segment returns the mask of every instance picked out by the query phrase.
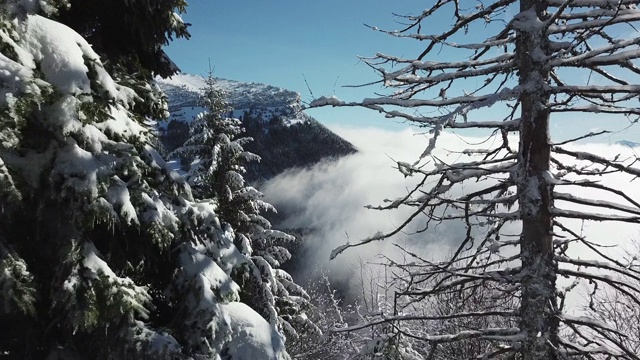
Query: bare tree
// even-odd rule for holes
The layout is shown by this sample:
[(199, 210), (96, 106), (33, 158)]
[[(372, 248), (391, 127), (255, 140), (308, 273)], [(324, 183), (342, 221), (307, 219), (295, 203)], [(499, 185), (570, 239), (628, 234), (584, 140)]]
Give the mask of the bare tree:
[[(360, 267), (355, 269), (351, 280), (360, 284), (354, 284), (353, 288), (372, 289), (371, 291), (364, 291), (360, 294), (347, 295), (341, 292), (346, 290), (343, 286), (341, 291), (336, 291), (336, 285), (331, 283), (328, 276), (318, 268), (314, 274), (310, 276), (311, 281), (305, 287), (310, 296), (313, 307), (306, 312), (312, 322), (320, 328), (323, 332), (301, 331), (299, 337), (288, 343), (288, 351), (292, 359), (319, 360), (346, 360), (371, 359), (371, 355), (377, 352), (376, 344), (382, 345), (384, 341), (379, 341), (378, 335), (386, 336), (385, 329), (380, 329), (374, 325), (352, 331), (331, 331), (335, 329), (344, 329), (348, 326), (348, 322), (359, 322), (368, 323), (370, 319), (375, 319), (376, 315), (370, 315), (383, 313), (390, 303), (380, 291), (387, 292), (375, 286), (377, 283), (391, 285), (378, 273), (369, 272), (379, 269), (360, 262)], [(384, 346), (377, 346), (381, 350)]]
[[(616, 340), (624, 344), (625, 347), (636, 354), (640, 354), (640, 307), (622, 291), (614, 288), (610, 288), (605, 291), (600, 291), (596, 296), (592, 297), (587, 305), (587, 311), (592, 317), (608, 323), (612, 327), (618, 331), (614, 336)], [(629, 254), (630, 258), (637, 258), (640, 253), (640, 243), (634, 241), (635, 246)], [(637, 280), (633, 280), (634, 286), (640, 287), (640, 282)], [(617, 280), (623, 282), (629, 280), (619, 276)], [(638, 268), (637, 263), (634, 267)]]
[[(392, 237), (427, 215), (423, 232), (442, 222), (464, 222), (467, 232), (451, 258), (437, 263), (424, 259), (409, 275), (420, 273), (420, 281), (409, 282), (397, 295), (411, 302), (455, 293), (463, 295), (481, 288), (516, 298), (519, 305), (515, 310), (480, 309), (476, 311), (461, 310), (447, 315), (421, 316), (426, 321), (499, 317), (516, 322), (514, 327), (489, 326), (472, 330), (462, 327), (434, 333), (410, 334), (414, 339), (435, 345), (471, 341), (483, 341), (482, 358), (554, 359), (599, 357), (640, 359), (636, 352), (619, 339), (627, 336), (603, 321), (565, 313), (566, 295), (579, 281), (588, 284), (592, 295), (607, 286), (640, 307), (640, 290), (635, 284), (640, 275), (636, 268), (607, 254), (607, 239), (588, 239), (580, 232), (580, 221), (637, 223), (640, 219), (640, 204), (621, 189), (598, 182), (602, 176), (613, 173), (629, 175), (629, 179), (640, 175), (635, 155), (594, 154), (576, 150), (571, 142), (601, 135), (608, 131), (588, 132), (574, 138), (551, 142), (550, 119), (567, 119), (560, 113), (627, 117), (631, 123), (637, 122), (640, 111), (636, 106), (640, 68), (636, 63), (640, 55), (637, 27), (640, 17), (636, 0), (499, 0), (488, 3), (441, 0), (417, 15), (398, 17), (406, 26), (393, 32), (372, 28), (395, 37), (415, 39), (426, 45), (416, 57), (400, 57), (381, 54), (363, 60), (381, 75), (380, 83), (393, 92), (359, 102), (345, 102), (333, 97), (316, 99), (310, 106), (360, 106), (384, 113), (389, 118), (406, 120), (430, 129), (431, 139), (417, 162), (396, 164), (404, 176), (416, 176), (419, 182), (408, 194), (376, 209), (415, 208), (413, 215), (391, 233), (381, 233), (334, 250), (333, 257), (349, 248)], [(446, 131), (489, 130), (498, 144), (463, 151), (471, 160), (449, 163), (433, 154), (438, 140)], [(416, 317), (404, 314), (380, 320), (397, 326)], [(433, 20), (452, 17), (451, 26), (442, 31), (431, 26)], [(517, 223), (522, 229), (514, 236), (505, 229)], [(574, 257), (575, 249), (588, 250), (589, 256)], [(495, 120), (476, 120), (470, 115), (493, 116)], [(447, 54), (454, 54), (459, 60), (446, 60)], [(577, 193), (586, 191), (594, 196), (580, 197)], [(556, 282), (559, 278), (569, 279), (565, 285)]]
[(504, 314), (510, 315), (517, 306), (515, 296), (496, 290), (492, 285), (468, 287), (463, 289), (440, 292), (431, 296), (404, 296), (415, 284), (433, 283), (445, 280), (446, 273), (429, 273), (429, 266), (432, 262), (402, 248), (403, 257), (401, 263), (385, 256), (386, 262), (366, 266), (385, 270), (378, 272), (378, 276), (371, 277), (369, 289), (362, 297), (367, 297), (371, 294), (378, 294), (376, 300), (362, 301), (365, 306), (360, 309), (360, 318), (357, 324), (333, 329), (338, 333), (347, 333), (352, 338), (371, 337), (370, 346), (360, 348), (361, 359), (427, 359), (441, 360), (482, 358), (486, 345), (482, 339), (470, 338), (463, 342), (451, 342), (447, 334), (454, 332), (462, 333), (492, 327), (511, 328), (515, 326), (515, 321)]

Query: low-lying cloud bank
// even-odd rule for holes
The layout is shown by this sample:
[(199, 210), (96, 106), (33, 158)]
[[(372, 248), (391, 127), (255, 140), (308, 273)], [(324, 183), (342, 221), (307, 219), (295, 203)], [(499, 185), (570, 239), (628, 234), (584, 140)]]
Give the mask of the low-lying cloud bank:
[[(365, 205), (381, 205), (386, 198), (394, 199), (404, 195), (420, 180), (416, 178), (406, 178), (395, 168), (396, 161), (415, 162), (427, 145), (428, 135), (416, 134), (414, 130), (392, 131), (370, 128), (366, 129), (334, 128), (335, 132), (352, 143), (359, 149), (359, 153), (333, 162), (319, 164), (313, 168), (284, 173), (264, 185), (263, 190), (268, 200), (288, 216), (280, 226), (290, 228), (304, 228), (313, 230), (307, 240), (305, 257), (302, 261), (305, 270), (312, 271), (315, 267), (328, 268), (334, 277), (343, 279), (359, 273), (361, 263), (380, 261), (379, 255), (398, 257), (400, 253), (393, 244), (397, 243), (411, 248), (427, 258), (440, 258), (451, 252), (451, 246), (457, 245), (462, 237), (464, 230), (462, 222), (438, 225), (418, 234), (410, 234), (425, 225), (424, 218), (416, 220), (407, 232), (388, 240), (349, 249), (329, 263), (329, 257), (332, 250), (348, 241), (352, 243), (381, 231), (390, 231), (406, 220), (412, 209), (403, 209), (382, 211), (365, 209)], [(607, 245), (627, 244), (639, 232), (636, 224), (581, 222), (575, 219), (569, 221), (594, 241), (606, 242)], [(451, 152), (477, 146), (486, 146), (485, 138), (461, 138), (454, 134), (444, 134), (439, 141), (435, 155), (449, 163), (467, 156)], [(601, 178), (603, 183), (616, 186), (635, 199), (640, 199), (640, 186), (628, 176), (613, 175)], [(584, 150), (608, 156), (615, 152), (620, 152), (633, 157), (635, 152), (630, 148), (597, 144), (573, 145), (575, 150)], [(580, 196), (610, 200), (605, 195), (574, 189)], [(513, 224), (511, 230), (518, 232), (518, 224)], [(471, 192), (474, 184), (464, 189)], [(622, 254), (623, 250), (610, 250)], [(576, 255), (589, 257), (586, 253)]]
[[(395, 198), (403, 195), (416, 183), (414, 178), (406, 178), (393, 168), (396, 160), (416, 159), (423, 149), (425, 138), (410, 131), (392, 132), (376, 129), (337, 129), (338, 134), (354, 144), (360, 152), (333, 162), (318, 164), (312, 168), (285, 173), (268, 182), (262, 189), (268, 200), (288, 216), (281, 226), (289, 228), (305, 228), (313, 230), (307, 240), (304, 264), (309, 264), (308, 270), (316, 266), (323, 267), (327, 264), (332, 250), (348, 241), (355, 242), (379, 231), (390, 231), (405, 220), (410, 213), (405, 209), (396, 211), (382, 211), (365, 209), (365, 205), (380, 205), (385, 198)], [(331, 270), (334, 275), (347, 277), (352, 269), (358, 270), (360, 262), (373, 261), (378, 254), (388, 254), (395, 251), (391, 241), (384, 241), (348, 251), (331, 262)], [(425, 243), (437, 242), (439, 238), (449, 236), (439, 229), (434, 233), (420, 235)], [(396, 240), (408, 241), (409, 236), (403, 236)]]

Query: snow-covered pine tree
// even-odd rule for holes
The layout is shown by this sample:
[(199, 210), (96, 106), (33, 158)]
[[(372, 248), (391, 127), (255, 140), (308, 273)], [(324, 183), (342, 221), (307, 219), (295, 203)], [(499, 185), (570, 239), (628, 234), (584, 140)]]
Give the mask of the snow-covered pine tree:
[[(151, 2), (123, 1), (107, 17), (67, 18), (63, 15), (84, 3), (73, 1), (7, 0), (0, 2), (0, 183), (0, 354), (16, 358), (81, 359), (189, 359), (217, 358), (288, 359), (281, 333), (257, 313), (239, 300), (239, 286), (229, 277), (236, 269), (248, 266), (246, 257), (235, 247), (233, 229), (219, 222), (213, 201), (194, 198), (190, 188), (180, 176), (169, 169), (153, 147), (157, 140), (147, 121), (152, 117), (166, 116), (166, 101), (152, 81), (152, 74), (170, 70), (158, 50), (171, 34), (185, 35), (186, 27), (173, 9), (179, 2)], [(155, 34), (132, 32), (132, 37), (140, 36), (118, 55), (103, 45), (118, 14), (130, 20), (128, 11), (142, 4)], [(88, 24), (80, 34), (55, 19)], [(86, 41), (94, 31), (103, 33), (94, 45)], [(144, 60), (134, 49), (156, 58)]]
[[(443, 344), (481, 342), (476, 358), (503, 358), (528, 360), (580, 358), (640, 359), (639, 355), (627, 346), (618, 330), (601, 320), (576, 315), (566, 308), (570, 294), (584, 284), (592, 301), (602, 289), (612, 289), (640, 307), (639, 273), (636, 259), (626, 261), (612, 254), (608, 246), (621, 241), (611, 238), (587, 238), (582, 226), (591, 222), (615, 222), (636, 224), (640, 218), (640, 203), (617, 185), (606, 184), (607, 175), (613, 174), (630, 180), (640, 175), (637, 154), (619, 148), (620, 154), (594, 154), (579, 148), (574, 142), (610, 133), (606, 130), (590, 131), (551, 139), (551, 120), (575, 122), (574, 129), (582, 129), (585, 121), (599, 119), (598, 128), (606, 128), (621, 117), (620, 127), (639, 122), (640, 112), (637, 106), (640, 55), (638, 30), (640, 15), (636, 0), (501, 0), (469, 3), (456, 0), (439, 0), (415, 15), (400, 16), (401, 30), (371, 29), (396, 37), (416, 40), (415, 56), (397, 56), (380, 53), (364, 61), (381, 75), (379, 83), (390, 90), (387, 94), (357, 102), (344, 102), (334, 97), (317, 99), (311, 106), (362, 106), (429, 129), (430, 138), (417, 161), (396, 163), (402, 175), (419, 177), (413, 189), (377, 209), (411, 208), (412, 215), (394, 231), (375, 234), (358, 243), (341, 246), (334, 251), (333, 256), (355, 246), (389, 238), (419, 223), (420, 232), (445, 224), (464, 224), (465, 229), (450, 258), (439, 262), (408, 251), (410, 266), (398, 266), (398, 303), (405, 303), (371, 324), (392, 324), (397, 334), (423, 343), (421, 356), (430, 360)], [(463, 295), (477, 291), (490, 291), (493, 301), (476, 309), (460, 308), (459, 312), (433, 316), (421, 313), (422, 303), (452, 293)], [(447, 129), (459, 133), (470, 129), (481, 134), (491, 133), (483, 142), (452, 152), (454, 159), (433, 155)], [(479, 318), (503, 317), (505, 322), (492, 322), (486, 327), (470, 326)], [(416, 329), (405, 324), (420, 320), (435, 325)], [(502, 307), (514, 298), (517, 308)], [(437, 326), (444, 322), (456, 324), (455, 328)], [(513, 323), (517, 326), (496, 326), (500, 323)]]
[(283, 232), (271, 229), (271, 223), (261, 214), (266, 211), (275, 211), (274, 207), (263, 199), (263, 194), (245, 182), (243, 175), (246, 171), (245, 166), (252, 161), (259, 161), (260, 157), (243, 149), (243, 145), (253, 140), (242, 136), (243, 130), (241, 120), (227, 116), (232, 112), (223, 90), (217, 87), (213, 76), (209, 74), (202, 98), (202, 106), (206, 109), (191, 124), (191, 137), (169, 156), (192, 164), (185, 177), (199, 197), (212, 199), (216, 205), (216, 211), (221, 221), (230, 225), (235, 232), (235, 243), (247, 260), (243, 269), (234, 275), (241, 287), (240, 298), (272, 324), (276, 325), (289, 337), (296, 337), (299, 331), (319, 331), (305, 316), (304, 308), (309, 306), (307, 293), (295, 283), (289, 274), (280, 268), (282, 263), (290, 259), (291, 255), (284, 245), (296, 241), (294, 237)]

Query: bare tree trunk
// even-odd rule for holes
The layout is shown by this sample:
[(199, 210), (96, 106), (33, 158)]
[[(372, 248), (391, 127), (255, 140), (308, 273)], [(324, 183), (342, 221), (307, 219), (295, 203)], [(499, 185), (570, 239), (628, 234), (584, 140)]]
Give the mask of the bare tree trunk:
[(519, 66), (519, 83), (525, 89), (521, 96), (521, 112), (518, 185), (519, 203), (522, 219), (521, 251), (522, 271), (521, 330), (526, 336), (522, 348), (523, 360), (557, 359), (555, 350), (558, 340), (558, 328), (557, 305), (555, 293), (555, 270), (552, 237), (553, 228), (550, 210), (552, 203), (552, 189), (546, 177), (550, 164), (549, 119), (550, 113), (548, 108), (549, 96), (545, 89), (549, 76), (549, 72), (544, 63), (548, 48), (548, 41), (541, 26), (540, 20), (544, 21), (546, 14), (546, 1), (522, 0), (520, 4), (521, 21), (516, 53)]

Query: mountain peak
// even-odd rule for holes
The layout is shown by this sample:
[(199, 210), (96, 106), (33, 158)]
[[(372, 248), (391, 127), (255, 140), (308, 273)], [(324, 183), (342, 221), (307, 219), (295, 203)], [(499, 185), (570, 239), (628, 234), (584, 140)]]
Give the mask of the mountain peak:
[[(299, 93), (263, 83), (249, 83), (219, 78), (215, 78), (215, 87), (224, 91), (231, 106), (234, 110), (233, 116), (240, 118), (247, 111), (260, 112), (265, 122), (276, 116), (282, 118), (285, 122), (295, 120), (307, 120), (307, 116), (301, 112), (302, 106)], [(200, 75), (178, 74), (166, 79), (156, 79), (161, 88), (171, 100), (169, 110), (173, 118), (178, 117), (176, 110), (184, 108), (200, 108), (199, 99), (206, 85), (206, 79)]]
[[(258, 182), (272, 177), (290, 168), (306, 167), (328, 159), (334, 159), (357, 152), (353, 145), (332, 132), (314, 119), (301, 111), (302, 105), (299, 93), (265, 84), (251, 83), (215, 78), (215, 86), (226, 92), (228, 101), (234, 110), (231, 116), (242, 120), (245, 131), (244, 135), (254, 140), (244, 146), (245, 150), (259, 155), (262, 159), (259, 163), (250, 164), (245, 179), (251, 182)], [(200, 105), (200, 98), (206, 85), (205, 78), (197, 75), (179, 74), (167, 79), (157, 79), (158, 84), (168, 97), (170, 117), (167, 121), (159, 122), (158, 125), (165, 150), (170, 151), (183, 144), (189, 135), (189, 122), (205, 109)]]

